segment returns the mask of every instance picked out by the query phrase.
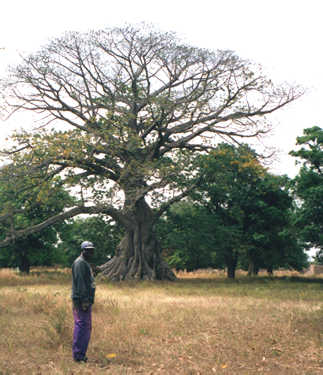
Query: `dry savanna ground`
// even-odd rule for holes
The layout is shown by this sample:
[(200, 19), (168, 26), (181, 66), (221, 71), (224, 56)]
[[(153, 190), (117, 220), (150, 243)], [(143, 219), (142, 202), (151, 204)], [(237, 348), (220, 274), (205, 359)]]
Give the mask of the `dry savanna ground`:
[(9, 374), (155, 374), (233, 374), (247, 375), (256, 374), (323, 374), (323, 279), (280, 277), (271, 279), (264, 277), (249, 279), (241, 275), (234, 281), (227, 280), (220, 274), (182, 274), (177, 282), (147, 282), (112, 284), (98, 279), (96, 303), (93, 310), (93, 332), (88, 352), (89, 362), (85, 364), (73, 363), (71, 356), (71, 342), (73, 323), (69, 297), (71, 278), (68, 270), (35, 270), (28, 276), (20, 276), (9, 270), (1, 269), (0, 277), (0, 375)]

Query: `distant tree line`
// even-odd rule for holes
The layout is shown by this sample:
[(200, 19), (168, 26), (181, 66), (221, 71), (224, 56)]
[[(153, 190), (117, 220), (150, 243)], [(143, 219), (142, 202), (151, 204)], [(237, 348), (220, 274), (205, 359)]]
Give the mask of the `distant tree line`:
[[(167, 261), (172, 268), (191, 271), (202, 268), (214, 268), (227, 269), (227, 276), (234, 279), (236, 268), (246, 269), (250, 275), (256, 275), (260, 269), (266, 269), (271, 275), (275, 269), (282, 267), (300, 270), (308, 266), (307, 249), (314, 247), (318, 249), (315, 262), (323, 265), (323, 227), (323, 181), (322, 172), (323, 150), (323, 129), (318, 127), (304, 129), (304, 135), (297, 138), (298, 150), (290, 152), (302, 164), (298, 175), (293, 179), (283, 176), (272, 175), (261, 163), (255, 151), (246, 145), (234, 146), (227, 143), (219, 144), (212, 152), (199, 154), (190, 160), (187, 176), (193, 176), (198, 183), (186, 199), (171, 206), (159, 220), (157, 224), (157, 234)], [(123, 235), (123, 229), (113, 221), (99, 215), (66, 220), (57, 224), (47, 227), (39, 233), (34, 233), (20, 238), (0, 251), (0, 267), (17, 267), (24, 272), (29, 272), (30, 266), (51, 265), (69, 266), (80, 251), (80, 243), (84, 240), (89, 240), (95, 243), (96, 249), (94, 264), (102, 264), (115, 255), (115, 250)], [(49, 211), (54, 214), (61, 211), (63, 207), (72, 206), (74, 198), (62, 188), (58, 178), (55, 183), (48, 186), (47, 193), (40, 198), (38, 190), (33, 197), (3, 179), (0, 184), (0, 202), (4, 218), (5, 212), (17, 211), (15, 219), (30, 225), (39, 224)], [(191, 177), (176, 180), (177, 189), (190, 184)]]

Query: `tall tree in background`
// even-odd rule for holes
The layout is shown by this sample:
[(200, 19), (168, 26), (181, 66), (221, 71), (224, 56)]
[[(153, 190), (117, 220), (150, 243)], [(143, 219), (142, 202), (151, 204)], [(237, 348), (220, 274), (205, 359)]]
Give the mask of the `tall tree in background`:
[(298, 150), (289, 153), (300, 160), (301, 166), (299, 173), (295, 178), (295, 191), (300, 200), (300, 206), (297, 215), (297, 224), (301, 234), (309, 247), (314, 247), (321, 251), (323, 250), (323, 129), (316, 126), (315, 127), (304, 129), (304, 135), (297, 138)]
[[(219, 237), (216, 246), (217, 255), (223, 259), (228, 271), (228, 277), (235, 278), (235, 271), (241, 254), (251, 250), (250, 238), (249, 237), (251, 222), (255, 216), (256, 212), (254, 208), (249, 206), (255, 204), (254, 199), (255, 190), (265, 172), (265, 170), (258, 161), (255, 153), (246, 144), (239, 147), (224, 143), (219, 145), (215, 150), (207, 155), (203, 155), (198, 158), (198, 163), (199, 173), (202, 177), (199, 188), (192, 195), (193, 199), (203, 205), (214, 217), (218, 218), (217, 223), (213, 230)], [(253, 235), (257, 233), (253, 227)]]
[(15, 237), (32, 233), (54, 223), (83, 213), (107, 215), (124, 227), (125, 234), (112, 259), (100, 268), (109, 279), (173, 279), (174, 275), (163, 260), (154, 229), (155, 223), (170, 205), (187, 195), (194, 187), (174, 189), (174, 184), (178, 178), (187, 176), (186, 167), (188, 163), (187, 154), (210, 149), (215, 143), (216, 136), (231, 142), (238, 142), (241, 138), (259, 137), (270, 130), (266, 116), (298, 98), (301, 94), (298, 89), (285, 85), (276, 86), (261, 71), (260, 67), (240, 58), (230, 51), (211, 51), (184, 45), (171, 33), (160, 33), (144, 27), (138, 29), (131, 26), (92, 32), (86, 34), (70, 33), (53, 41), (37, 53), (25, 58), (22, 64), (12, 69), (10, 79), (4, 83), (9, 104), (14, 110), (29, 111), (38, 116), (41, 130), (14, 135), (13, 140), (16, 146), (6, 151), (16, 169), (10, 178), (18, 178), (22, 173), (30, 176), (26, 188), (32, 189), (61, 175), (65, 185), (79, 190), (77, 205), (45, 220), (42, 225), (26, 228), (15, 226), (0, 245), (5, 247)]
[(292, 198), (288, 188), (289, 184), (289, 179), (285, 176), (276, 176), (267, 172), (254, 181), (253, 188), (245, 201), (241, 202), (244, 214), (244, 230), (247, 247), (246, 255), (248, 262), (248, 271), (249, 275), (256, 274), (260, 268), (266, 269), (270, 275), (274, 269), (281, 267), (297, 269), (299, 271), (308, 266), (306, 254), (302, 243), (293, 224), (294, 211)]
[(227, 268), (229, 277), (234, 278), (238, 263), (248, 265), (250, 275), (254, 274), (261, 267), (272, 273), (273, 269), (282, 266), (288, 266), (300, 269), (306, 264), (306, 256), (303, 251), (298, 245), (297, 238), (292, 236), (291, 216), (292, 200), (287, 189), (285, 178), (270, 174), (259, 162), (255, 152), (246, 145), (237, 147), (227, 144), (220, 144), (215, 150), (207, 155), (202, 155), (198, 159), (199, 172), (201, 176), (201, 182), (198, 188), (191, 194), (192, 198), (209, 212), (208, 226), (214, 237), (213, 251), (215, 255), (215, 260), (223, 260)]

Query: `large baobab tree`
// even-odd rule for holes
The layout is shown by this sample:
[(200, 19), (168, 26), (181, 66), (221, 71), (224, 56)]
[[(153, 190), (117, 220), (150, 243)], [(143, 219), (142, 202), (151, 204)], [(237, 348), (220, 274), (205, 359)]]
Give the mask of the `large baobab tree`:
[[(260, 67), (240, 58), (230, 51), (211, 51), (181, 44), (173, 33), (161, 33), (146, 27), (128, 27), (109, 29), (84, 34), (70, 33), (53, 41), (37, 53), (23, 59), (21, 64), (12, 69), (10, 77), (4, 84), (8, 103), (14, 111), (30, 111), (39, 117), (36, 130), (13, 135), (14, 147), (5, 151), (12, 163), (1, 171), (19, 182), (19, 178), (24, 175), (23, 189), (38, 192), (46, 197), (49, 181), (59, 179), (61, 184), (72, 189), (77, 198), (73, 206), (33, 227), (9, 226), (7, 235), (0, 245), (5, 246), (13, 239), (39, 230), (58, 221), (84, 213), (108, 215), (124, 226), (125, 234), (113, 258), (100, 269), (112, 280), (134, 279), (174, 279), (173, 274), (161, 257), (161, 251), (154, 232), (154, 223), (171, 204), (183, 198), (194, 185), (174, 184), (188, 177), (189, 154), (196, 152), (206, 151), (216, 144), (216, 138), (238, 143), (241, 138), (258, 137), (269, 131), (267, 115), (295, 100), (301, 93), (296, 89), (288, 86), (276, 86), (263, 75)], [(3, 220), (16, 213), (6, 211)]]

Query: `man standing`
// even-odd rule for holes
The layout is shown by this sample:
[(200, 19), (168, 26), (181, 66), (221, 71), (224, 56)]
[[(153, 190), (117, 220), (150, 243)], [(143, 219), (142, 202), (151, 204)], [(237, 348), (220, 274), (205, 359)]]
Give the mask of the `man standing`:
[(74, 323), (73, 344), (72, 348), (74, 360), (78, 362), (86, 362), (87, 360), (86, 353), (90, 339), (92, 326), (92, 304), (94, 303), (95, 291), (95, 285), (93, 273), (89, 261), (94, 253), (94, 244), (88, 241), (84, 241), (81, 245), (81, 254), (74, 262), (72, 266), (72, 293), (73, 309)]

